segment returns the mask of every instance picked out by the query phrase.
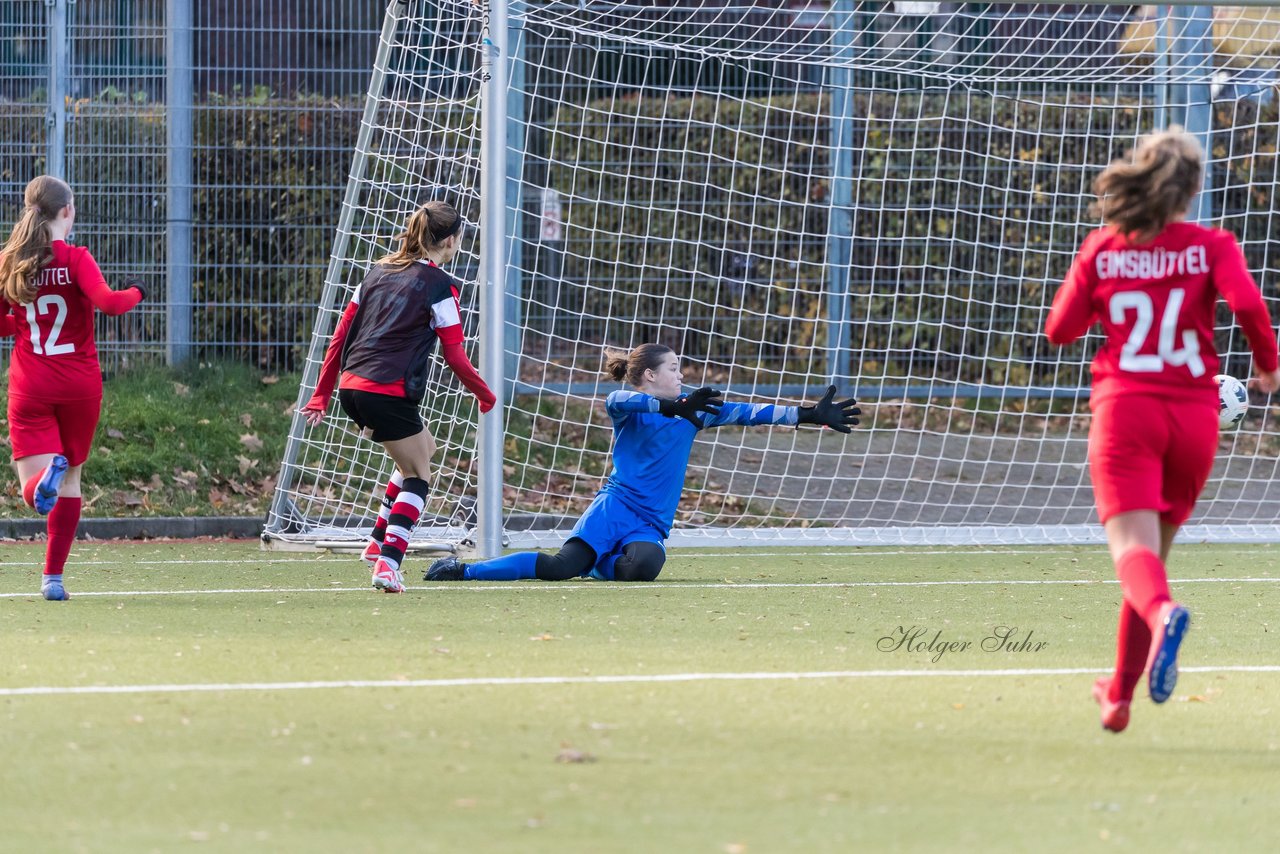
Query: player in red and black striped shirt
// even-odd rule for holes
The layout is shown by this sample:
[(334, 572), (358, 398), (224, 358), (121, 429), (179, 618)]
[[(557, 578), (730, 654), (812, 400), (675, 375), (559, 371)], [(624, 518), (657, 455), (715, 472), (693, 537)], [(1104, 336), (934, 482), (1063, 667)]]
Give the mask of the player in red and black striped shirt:
[(1170, 598), (1165, 564), (1175, 535), (1190, 514), (1211, 470), (1218, 439), (1217, 355), (1213, 339), (1215, 304), (1223, 296), (1241, 325), (1253, 351), (1259, 389), (1270, 393), (1280, 388), (1276, 339), (1267, 309), (1233, 234), (1182, 221), (1203, 178), (1203, 155), (1194, 138), (1177, 128), (1144, 137), (1131, 159), (1112, 163), (1094, 182), (1105, 227), (1087, 236), (1054, 302), (1045, 329), (1053, 344), (1068, 345), (1100, 322), (1106, 339), (1093, 362), (1089, 456), (1095, 498), (1122, 590), (1116, 673), (1098, 680), (1093, 689), (1105, 728), (1119, 733), (1127, 726), (1132, 693), (1146, 671), (1151, 699), (1160, 704), (1169, 698), (1176, 682), (1178, 649), (1189, 623), (1188, 610)]
[(118, 292), (110, 289), (89, 250), (66, 243), (76, 217), (71, 187), (57, 178), (43, 175), (31, 181), (25, 189), (24, 210), (0, 256), (0, 335), (17, 335), (9, 371), (8, 413), (12, 454), (27, 504), (48, 517), (48, 540), (42, 590), (46, 600), (68, 599), (61, 579), (81, 512), (81, 467), (87, 459), (101, 410), (103, 386), (94, 337), (94, 310), (117, 316), (130, 310), (144, 298), (141, 288), (134, 284)]
[(398, 250), (377, 263), (358, 288), (342, 316), (326, 352), (316, 390), (301, 412), (312, 426), (322, 422), (336, 384), (342, 409), (358, 426), (371, 431), (372, 439), (383, 446), (398, 468), (387, 487), (382, 509), (363, 557), (373, 563), (373, 587), (388, 592), (404, 592), (401, 565), (410, 534), (424, 506), (435, 441), (421, 420), (418, 404), (424, 396), (430, 357), (438, 339), (445, 362), (478, 400), (482, 412), (488, 412), (497, 400), (465, 355), (457, 286), (441, 266), (452, 260), (460, 247), (462, 218), (454, 208), (444, 202), (429, 202), (410, 216)]

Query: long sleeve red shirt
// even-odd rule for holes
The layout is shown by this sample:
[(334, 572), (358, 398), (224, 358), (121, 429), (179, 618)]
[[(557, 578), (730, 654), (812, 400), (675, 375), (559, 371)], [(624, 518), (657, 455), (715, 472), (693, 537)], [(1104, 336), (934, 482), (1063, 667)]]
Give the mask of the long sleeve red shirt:
[(1094, 401), (1122, 392), (1143, 391), (1172, 397), (1213, 398), (1220, 362), (1213, 341), (1215, 305), (1219, 295), (1225, 299), (1243, 329), (1258, 367), (1267, 372), (1277, 369), (1277, 341), (1267, 307), (1247, 267), (1240, 247), (1230, 232), (1182, 222), (1169, 224), (1153, 241), (1138, 246), (1109, 226), (1088, 235), (1054, 300), (1046, 325), (1046, 333), (1052, 344), (1067, 345), (1085, 334), (1098, 321), (1106, 337), (1092, 364)]

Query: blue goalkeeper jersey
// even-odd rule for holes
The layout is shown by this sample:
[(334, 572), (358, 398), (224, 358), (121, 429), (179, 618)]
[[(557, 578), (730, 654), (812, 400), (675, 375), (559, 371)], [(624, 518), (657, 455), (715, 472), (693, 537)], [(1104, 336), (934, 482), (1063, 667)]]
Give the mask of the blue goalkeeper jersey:
[(700, 429), (731, 425), (793, 425), (797, 423), (798, 407), (767, 404), (724, 403), (718, 414), (700, 413), (701, 427), (696, 427), (687, 419), (659, 414), (659, 398), (631, 390), (618, 390), (607, 395), (606, 406), (615, 434), (613, 457), (614, 467), (601, 492), (616, 495), (642, 518), (652, 523), (667, 537), (680, 499), (694, 438)]

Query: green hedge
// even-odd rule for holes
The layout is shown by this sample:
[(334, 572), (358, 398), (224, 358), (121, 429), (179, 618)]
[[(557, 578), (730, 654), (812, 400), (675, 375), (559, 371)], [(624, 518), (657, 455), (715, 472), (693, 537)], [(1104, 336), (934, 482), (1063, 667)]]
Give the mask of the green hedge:
[[(973, 382), (1054, 382), (1054, 364), (1039, 334), (1050, 299), (1092, 221), (1088, 214), (1091, 180), (1139, 131), (1149, 130), (1153, 115), (1134, 99), (1104, 102), (1089, 95), (1038, 95), (1021, 99), (962, 91), (866, 93), (853, 97), (852, 228), (850, 275), (852, 342), (865, 375), (927, 375)], [(680, 337), (686, 354), (742, 367), (755, 360), (781, 378), (821, 371), (827, 328), (827, 239), (832, 167), (828, 96), (812, 93), (760, 99), (631, 96), (560, 108), (550, 132), (550, 184), (566, 196), (565, 276), (600, 287), (610, 300), (610, 337), (621, 341), (654, 339), (681, 321), (670, 300), (722, 306), (716, 317), (733, 323)], [(1244, 102), (1217, 110), (1213, 149), (1220, 160), (1214, 204), (1222, 224), (1245, 237), (1253, 269), (1265, 269), (1275, 242), (1276, 106)], [(725, 276), (727, 254), (749, 257), (746, 274)], [(1035, 374), (1025, 364), (1040, 359)]]
[[(204, 345), (209, 355), (246, 361), (268, 370), (293, 370), (310, 335), (352, 159), (363, 99), (276, 99), (262, 92), (198, 104), (194, 113), (193, 199), (193, 327), (196, 346)], [(164, 272), (166, 211), (165, 108), (110, 90), (75, 104), (68, 138), (70, 179), (80, 198), (79, 240), (91, 248), (108, 273), (138, 272), (152, 284), (153, 306), (166, 299)], [(27, 157), (2, 164), (19, 202), (23, 173), (45, 169), (43, 128), (30, 124), (8, 127), (5, 146)], [(163, 311), (158, 310), (119, 334), (123, 339), (164, 344)]]
[[(544, 182), (565, 195), (562, 304), (602, 321), (577, 335), (617, 343), (668, 338), (715, 370), (756, 371), (762, 382), (795, 379), (822, 370), (827, 335), (828, 219), (832, 195), (828, 96), (811, 92), (772, 97), (634, 94), (560, 107), (542, 134), (529, 134), (530, 193)], [(1105, 101), (1089, 95), (1027, 94), (1019, 98), (955, 91), (861, 93), (853, 98), (849, 325), (855, 356), (864, 376), (928, 375), (977, 382), (1054, 382), (1053, 364), (1037, 335), (1049, 300), (1088, 227), (1089, 183), (1153, 115), (1135, 99)], [(294, 368), (309, 339), (360, 118), (361, 99), (277, 99), (260, 92), (202, 103), (196, 111), (194, 329), (209, 353), (281, 371)], [(122, 267), (137, 263), (157, 284), (153, 311), (117, 333), (121, 338), (163, 343), (164, 109), (115, 92), (75, 104), (73, 182), (90, 203), (83, 206), (84, 239), (98, 257)], [(1218, 219), (1246, 240), (1246, 253), (1268, 292), (1276, 235), (1277, 106), (1244, 101), (1217, 108), (1213, 146)], [(14, 187), (24, 171), (42, 167), (43, 127), (11, 121), (0, 153), (0, 170)], [(443, 157), (420, 166), (442, 181), (463, 165)], [(473, 130), (460, 125), (437, 136), (440, 147), (463, 145)], [(528, 274), (525, 297), (542, 299), (537, 275)], [(531, 319), (546, 309), (531, 302), (525, 313)]]

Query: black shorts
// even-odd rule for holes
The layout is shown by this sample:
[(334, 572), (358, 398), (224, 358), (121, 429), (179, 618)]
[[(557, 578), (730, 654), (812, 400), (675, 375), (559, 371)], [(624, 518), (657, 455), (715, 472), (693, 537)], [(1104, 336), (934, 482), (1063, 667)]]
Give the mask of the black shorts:
[(399, 440), (416, 435), (424, 429), (417, 404), (408, 399), (384, 394), (348, 389), (340, 389), (338, 394), (341, 407), (348, 417), (361, 429), (372, 428), (372, 440), (379, 443)]

